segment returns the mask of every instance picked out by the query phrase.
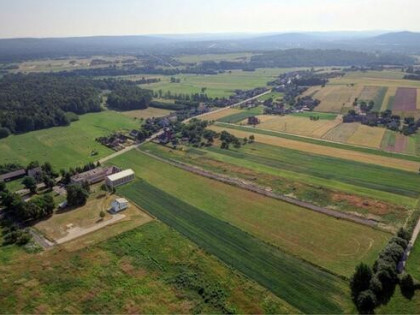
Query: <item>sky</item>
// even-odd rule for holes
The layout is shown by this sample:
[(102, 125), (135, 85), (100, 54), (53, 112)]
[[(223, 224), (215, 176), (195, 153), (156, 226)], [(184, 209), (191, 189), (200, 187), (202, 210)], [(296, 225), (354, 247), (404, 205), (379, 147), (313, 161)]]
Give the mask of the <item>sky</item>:
[(305, 31), (383, 30), (403, 30), (420, 31), (420, 0), (267, 0), (0, 0), (0, 38), (27, 37), (58, 37), (104, 35), (178, 34), (195, 33), (251, 33)]

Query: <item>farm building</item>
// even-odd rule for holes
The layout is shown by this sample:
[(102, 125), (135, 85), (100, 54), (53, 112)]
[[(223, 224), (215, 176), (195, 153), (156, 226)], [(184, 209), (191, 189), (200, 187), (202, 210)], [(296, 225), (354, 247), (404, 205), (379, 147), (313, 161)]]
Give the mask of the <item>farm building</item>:
[(111, 211), (115, 213), (122, 211), (128, 208), (128, 201), (124, 198), (119, 198), (115, 200), (114, 200), (111, 205)]
[(25, 169), (21, 169), (1, 175), (0, 176), (0, 181), (6, 181), (4, 182), (10, 181), (15, 179), (20, 178), (26, 175), (26, 173)]
[(133, 170), (132, 169), (128, 169), (123, 171), (106, 177), (106, 183), (108, 187), (113, 188), (127, 183), (133, 180), (134, 180), (134, 176), (135, 174)]
[(29, 176), (37, 179), (40, 178), (41, 178), (42, 172), (42, 168), (40, 167), (36, 167), (34, 168), (28, 169), (27, 174)]
[(104, 180), (106, 176), (108, 176), (116, 173), (121, 170), (117, 168), (112, 166), (112, 167), (103, 168), (101, 167), (96, 168), (83, 173), (77, 174), (71, 177), (71, 182), (80, 184), (84, 182), (88, 182), (86, 183), (91, 184), (97, 183)]

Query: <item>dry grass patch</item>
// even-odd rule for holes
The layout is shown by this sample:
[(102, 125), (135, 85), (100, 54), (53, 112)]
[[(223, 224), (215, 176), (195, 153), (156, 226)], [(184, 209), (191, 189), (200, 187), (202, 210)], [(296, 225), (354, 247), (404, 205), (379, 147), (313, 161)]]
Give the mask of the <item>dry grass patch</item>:
[(162, 109), (150, 107), (149, 108), (142, 110), (136, 110), (121, 112), (124, 115), (128, 117), (133, 118), (142, 119), (140, 118), (146, 119), (154, 117), (161, 117), (169, 115), (172, 112), (169, 110)]
[(344, 143), (355, 133), (359, 126), (359, 123), (342, 123), (337, 126), (325, 134), (322, 138), (327, 140), (339, 142), (343, 142)]
[[(51, 217), (47, 220), (38, 223), (34, 226), (50, 240), (56, 240), (62, 238), (67, 235), (69, 230), (75, 227), (84, 228), (90, 228), (99, 223), (105, 223), (114, 217), (108, 211), (112, 201), (119, 197), (115, 195), (108, 195), (101, 192), (97, 192), (92, 194), (85, 206), (74, 209), (58, 211)], [(118, 221), (101, 229), (82, 236), (69, 242), (74, 244), (70, 245), (69, 248), (81, 248), (88, 244), (95, 243), (106, 239), (116, 234), (117, 230), (120, 233), (126, 230), (123, 226), (127, 226), (130, 229), (151, 221), (152, 217), (145, 213), (132, 203), (129, 208), (121, 213), (126, 217)], [(105, 216), (102, 221), (99, 215), (101, 211), (105, 211)], [(114, 231), (110, 231), (114, 225), (119, 227)]]
[(349, 107), (353, 104), (354, 99), (360, 92), (360, 88), (356, 86), (348, 85), (328, 85), (317, 92), (314, 96), (314, 98), (318, 99), (322, 102), (317, 106), (317, 111), (326, 112), (330, 112), (341, 113), (344, 106), (345, 107)]
[(365, 125), (359, 124), (357, 130), (351, 135), (347, 141), (348, 143), (363, 146), (371, 147), (376, 148), (380, 148), (382, 140), (384, 136), (386, 130), (385, 128), (371, 127)]
[[(413, 172), (417, 172), (420, 166), (420, 162), (417, 162), (382, 156), (336, 148), (320, 145), (287, 139), (270, 135), (254, 134), (257, 142), (268, 144), (311, 153), (328, 156), (354, 161), (389, 167)], [(245, 131), (215, 126), (210, 126), (210, 129), (220, 132), (224, 130), (228, 130), (232, 134), (240, 138), (248, 137), (253, 134), (252, 131)]]
[(337, 117), (337, 119), (333, 120), (322, 120), (322, 119), (315, 121), (305, 117), (287, 116), (268, 116), (272, 119), (268, 119), (257, 126), (259, 128), (272, 130), (312, 137), (320, 138), (327, 132), (341, 123), (341, 118)]
[(209, 120), (209, 121), (213, 120), (217, 120), (230, 115), (236, 114), (241, 112), (242, 111), (234, 108), (226, 108), (228, 109), (217, 110), (204, 115), (200, 116), (201, 119)]

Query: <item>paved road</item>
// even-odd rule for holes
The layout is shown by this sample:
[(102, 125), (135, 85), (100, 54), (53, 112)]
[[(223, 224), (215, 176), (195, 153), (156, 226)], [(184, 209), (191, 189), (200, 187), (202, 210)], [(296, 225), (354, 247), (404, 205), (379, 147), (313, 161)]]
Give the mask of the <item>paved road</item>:
[(90, 227), (86, 228), (77, 227), (77, 226), (68, 230), (68, 234), (65, 236), (61, 238), (56, 240), (57, 245), (58, 244), (62, 244), (70, 241), (85, 235), (96, 231), (104, 227), (119, 221), (120, 220), (126, 217), (124, 214), (116, 214), (112, 216), (112, 218), (106, 221), (100, 222)]
[(215, 113), (221, 112), (231, 108), (237, 107), (247, 102), (261, 97), (272, 92), (271, 88), (270, 90), (267, 91), (258, 95), (245, 100), (231, 105), (226, 107), (225, 107), (199, 115), (187, 119), (183, 122), (187, 122), (191, 119), (196, 118), (202, 118), (208, 115)]
[[(163, 131), (161, 130), (151, 136), (141, 143), (127, 147), (120, 151), (114, 153), (99, 160), (101, 164), (116, 157), (121, 155), (134, 149), (137, 148), (143, 144), (151, 141), (163, 133)], [(271, 92), (271, 90), (268, 91), (253, 97), (237, 103), (217, 110), (206, 113), (189, 118), (183, 121), (183, 123), (187, 123), (190, 119), (195, 118), (201, 118), (213, 113), (223, 111), (233, 107), (239, 106), (247, 102), (258, 98)]]
[(141, 152), (151, 157), (174, 166), (202, 176), (236, 186), (269, 197), (280, 200), (317, 212), (340, 219), (351, 221), (360, 224), (372, 227), (378, 227), (378, 222), (373, 220), (363, 218), (358, 216), (321, 207), (289, 197), (272, 192), (270, 189), (248, 182), (242, 179), (227, 176), (215, 173), (187, 164), (178, 161), (165, 159), (150, 153), (139, 150)]

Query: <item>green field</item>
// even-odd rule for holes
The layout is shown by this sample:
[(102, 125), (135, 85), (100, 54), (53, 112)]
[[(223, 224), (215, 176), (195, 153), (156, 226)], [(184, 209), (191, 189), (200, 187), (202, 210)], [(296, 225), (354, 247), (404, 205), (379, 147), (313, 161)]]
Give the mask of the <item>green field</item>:
[(160, 82), (148, 85), (147, 88), (155, 91), (156, 92), (160, 90), (164, 93), (168, 91), (179, 94), (181, 93), (186, 94), (201, 93), (201, 88), (207, 88), (205, 93), (210, 97), (227, 97), (233, 94), (235, 89), (247, 90), (259, 87), (265, 87), (268, 81), (271, 81), (282, 73), (290, 71), (292, 69), (284, 68), (274, 68), (270, 69), (258, 69), (254, 72), (251, 72), (236, 70), (215, 75), (192, 75), (186, 74), (173, 76), (180, 79), (181, 83), (170, 83), (170, 77), (162, 77)]
[(37, 254), (28, 254), (14, 246), (0, 247), (0, 259), (2, 275), (2, 285), (0, 289), (0, 306), (2, 313), (68, 313), (72, 314), (85, 313), (91, 314), (150, 313), (224, 313), (228, 312), (247, 313), (297, 313), (296, 309), (281, 300), (265, 289), (226, 266), (214, 257), (204, 252), (177, 232), (158, 222), (153, 222), (82, 250), (68, 251), (59, 248)]
[[(353, 163), (345, 160), (334, 159), (331, 163), (332, 168), (326, 167), (326, 173), (321, 177), (317, 175), (317, 170), (322, 165), (328, 165), (329, 158), (324, 159), (316, 155), (314, 161), (310, 160), (312, 155), (304, 156), (292, 150), (283, 149), (262, 144), (255, 143), (247, 145), (239, 150), (224, 150), (216, 148), (200, 149), (195, 148), (179, 151), (174, 151), (158, 145), (150, 144), (144, 145), (142, 149), (167, 159), (172, 159), (197, 166), (214, 172), (241, 178), (247, 181), (254, 182), (264, 187), (269, 187), (279, 194), (292, 194), (298, 199), (310, 202), (324, 207), (328, 206), (340, 211), (358, 213), (363, 216), (373, 216), (382, 223), (397, 229), (404, 223), (411, 212), (411, 208), (416, 204), (417, 199), (393, 194), (353, 183), (348, 183), (347, 177), (341, 178), (340, 171), (336, 173), (334, 168), (355, 170)], [(371, 165), (362, 164), (362, 171), (350, 174), (349, 180), (360, 181), (370, 181), (371, 186), (373, 178), (364, 173), (365, 169), (372, 173)], [(352, 198), (343, 197), (339, 200), (337, 193), (342, 195), (351, 194)], [(321, 158), (321, 165), (311, 165)], [(380, 180), (376, 179), (377, 183), (382, 184)], [(377, 168), (373, 166), (373, 172)], [(379, 199), (380, 205), (376, 204)]]
[(304, 117), (308, 117), (306, 118), (313, 117), (319, 117), (319, 119), (324, 120), (334, 120), (337, 118), (337, 114), (330, 113), (316, 112), (302, 112), (300, 113), (292, 113), (291, 116)]
[(238, 61), (243, 61), (248, 60), (255, 54), (251, 53), (246, 52), (242, 53), (237, 53), (215, 54), (211, 54), (189, 55), (182, 55), (177, 57), (176, 59), (181, 62), (184, 63), (200, 63), (206, 61), (213, 61), (217, 62), (222, 61), (229, 61), (233, 62)]
[[(364, 147), (350, 145), (341, 143), (326, 141), (321, 140), (312, 138), (299, 136), (285, 133), (259, 129), (236, 125), (228, 124), (220, 122), (216, 122), (216, 126), (225, 127), (227, 131), (230, 129), (235, 129), (253, 133), (256, 134), (262, 134), (293, 140), (336, 148), (365, 153), (389, 157), (395, 158), (403, 160), (420, 162), (420, 157), (410, 155), (394, 153), (376, 149)], [(417, 145), (420, 150), (420, 136), (417, 141)]]
[(156, 160), (136, 151), (131, 151), (108, 162), (124, 168), (133, 168), (137, 176), (169, 194), (223, 221), (228, 222), (241, 229), (290, 253), (341, 275), (350, 276), (356, 264), (361, 261), (372, 263), (389, 238), (389, 234), (373, 229), (346, 221), (338, 220), (294, 205), (270, 198), (197, 175)]
[(269, 289), (281, 298), (301, 311), (307, 313), (338, 313), (344, 311), (343, 307), (347, 307), (346, 302), (346, 283), (338, 278), (309, 264), (305, 263), (294, 257), (287, 255), (264, 243), (235, 227), (217, 219), (181, 200), (143, 181), (139, 181), (118, 190), (126, 196), (153, 215), (193, 241), (208, 252), (215, 255), (223, 261)]
[[(36, 160), (42, 162), (49, 161), (56, 169), (80, 166), (90, 161), (94, 161), (99, 159), (114, 152), (95, 141), (95, 138), (106, 135), (119, 130), (131, 130), (140, 126), (139, 120), (127, 117), (120, 113), (112, 111), (103, 111), (105, 112), (87, 114), (80, 116), (80, 120), (72, 123), (69, 127), (58, 127), (40, 130), (18, 135), (12, 135), (5, 139), (0, 140), (0, 159), (1, 163), (8, 163), (17, 162), (26, 165), (31, 161)], [(95, 156), (90, 155), (94, 149), (99, 153)]]
[(218, 121), (228, 123), (237, 123), (248, 118), (253, 116), (260, 115), (263, 113), (263, 107), (259, 106), (254, 108), (249, 109), (245, 109), (238, 113), (226, 116), (219, 119), (218, 120)]
[(233, 149), (225, 150), (215, 147), (211, 147), (206, 150), (228, 156), (241, 161), (248, 161), (279, 169), (284, 169), (298, 173), (302, 173), (327, 180), (333, 180), (353, 185), (400, 195), (417, 199), (420, 194), (420, 179), (418, 174), (409, 172), (367, 164), (312, 154), (308, 153), (304, 155), (299, 151), (273, 146), (258, 143), (254, 143), (237, 150)]

